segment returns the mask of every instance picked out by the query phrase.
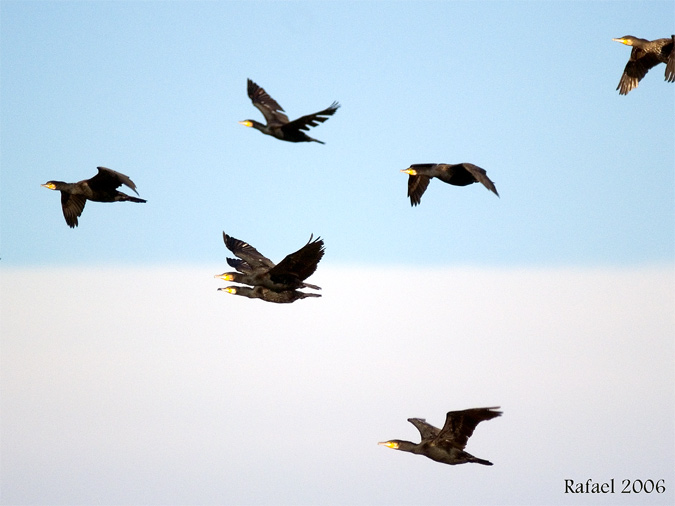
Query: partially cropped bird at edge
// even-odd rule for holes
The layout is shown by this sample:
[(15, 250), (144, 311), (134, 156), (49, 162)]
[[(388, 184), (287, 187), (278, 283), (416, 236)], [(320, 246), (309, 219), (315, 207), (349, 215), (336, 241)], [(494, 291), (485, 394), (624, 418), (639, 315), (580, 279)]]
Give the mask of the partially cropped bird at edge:
[[(321, 238), (314, 239), (312, 235), (306, 245), (294, 252), (289, 254), (277, 264), (273, 262), (248, 243), (230, 236), (223, 231), (223, 239), (226, 246), (237, 258), (227, 258), (228, 264), (237, 272), (226, 272), (214, 276), (227, 281), (232, 281), (254, 287), (261, 287), (274, 292), (285, 292), (305, 288), (320, 290), (320, 287), (305, 282), (315, 271), (325, 251), (324, 243)], [(228, 290), (228, 292), (274, 302), (292, 302), (303, 296), (298, 296), (294, 298), (287, 295), (284, 300), (275, 300), (273, 295), (259, 295), (267, 292), (260, 290), (254, 293), (243, 289), (238, 293)]]
[(123, 183), (137, 194), (136, 186), (128, 176), (104, 167), (97, 167), (98, 173), (92, 178), (74, 183), (68, 183), (52, 180), (40, 186), (53, 190), (61, 191), (61, 204), (66, 223), (72, 228), (78, 226), (78, 218), (82, 213), (87, 200), (98, 202), (118, 202), (125, 201), (145, 204), (146, 200), (127, 195), (117, 190)]
[(408, 183), (408, 196), (411, 202), (411, 207), (420, 204), (422, 196), (428, 187), (430, 180), (434, 177), (446, 183), (456, 186), (466, 186), (478, 182), (482, 184), (496, 195), (499, 196), (496, 188), (493, 182), (488, 178), (485, 170), (477, 166), (470, 163), (451, 164), (433, 163), (428, 163), (424, 164), (413, 164), (408, 168), (400, 171), (409, 174)]
[(411, 418), (407, 419), (419, 430), (422, 442), (418, 443), (396, 439), (378, 443), (390, 448), (425, 456), (437, 462), (452, 465), (468, 463), (475, 463), (489, 466), (493, 465), (490, 461), (475, 457), (464, 450), (468, 440), (472, 435), (476, 427), (480, 422), (492, 419), (501, 415), (502, 411), (496, 411), (499, 407), (487, 407), (448, 412), (443, 428), (439, 429), (427, 423), (425, 419), (419, 418)]
[(665, 74), (665, 80), (668, 82), (675, 82), (675, 34), (668, 38), (658, 39), (651, 41), (628, 35), (622, 37), (611, 39), (613, 40), (632, 47), (631, 53), (617, 88), (619, 91), (620, 95), (625, 95), (638, 86), (638, 84), (644, 77), (651, 68), (661, 63), (666, 63)]
[(321, 111), (301, 117), (292, 121), (284, 113), (284, 109), (259, 86), (250, 79), (247, 79), (247, 93), (255, 107), (260, 110), (266, 121), (266, 125), (251, 119), (238, 122), (242, 125), (255, 128), (264, 134), (272, 136), (278, 139), (290, 142), (314, 142), (325, 144), (324, 142), (311, 137), (304, 132), (317, 125), (324, 122), (337, 111), (340, 106), (336, 101), (331, 106)]

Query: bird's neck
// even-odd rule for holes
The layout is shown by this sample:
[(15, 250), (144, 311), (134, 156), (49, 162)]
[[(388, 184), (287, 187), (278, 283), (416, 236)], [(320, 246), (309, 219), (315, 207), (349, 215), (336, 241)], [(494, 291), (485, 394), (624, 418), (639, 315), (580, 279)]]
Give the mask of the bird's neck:
[(399, 441), (398, 451), (399, 450), (418, 454), (422, 453), (422, 443), (415, 443), (408, 441)]
[(640, 48), (640, 49), (645, 47), (651, 42), (647, 40), (640, 38), (634, 38), (632, 42), (632, 46), (635, 47)]
[(77, 185), (74, 183), (69, 183), (58, 181), (54, 181), (55, 189), (58, 190), (64, 191), (72, 190)]
[(256, 129), (263, 132), (267, 132), (269, 130), (268, 129), (267, 125), (266, 125), (254, 120), (248, 120), (251, 121), (251, 126)]
[(250, 287), (238, 287), (238, 294), (250, 298), (263, 298), (262, 287), (257, 286), (252, 288)]

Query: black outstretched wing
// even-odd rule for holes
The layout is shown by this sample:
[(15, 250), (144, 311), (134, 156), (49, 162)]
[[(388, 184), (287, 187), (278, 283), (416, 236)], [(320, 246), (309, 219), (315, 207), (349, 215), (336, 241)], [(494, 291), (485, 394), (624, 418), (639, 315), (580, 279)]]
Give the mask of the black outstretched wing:
[(256, 269), (262, 267), (271, 268), (275, 265), (272, 261), (261, 254), (252, 246), (245, 242), (232, 237), (223, 232), (223, 238), (226, 246), (234, 255), (243, 260), (253, 269)]
[(252, 271), (251, 267), (244, 261), (240, 259), (236, 259), (227, 257), (227, 264), (234, 268), (239, 272), (245, 274), (250, 274)]
[(631, 52), (631, 55), (622, 75), (617, 90), (620, 90), (620, 95), (624, 95), (638, 86), (639, 81), (643, 78), (650, 69), (660, 63), (658, 56), (654, 53), (650, 52), (646, 52), (640, 48), (634, 47)]
[(99, 173), (87, 181), (87, 183), (93, 192), (109, 192), (114, 190), (123, 184), (133, 190), (137, 195), (136, 186), (128, 176), (105, 167), (97, 167)]
[(261, 87), (259, 86), (250, 79), (247, 79), (247, 90), (249, 98), (251, 99), (254, 106), (262, 113), (266, 120), (267, 124), (276, 123), (288, 123), (289, 121), (288, 117), (283, 113), (284, 109)]
[(334, 114), (340, 106), (336, 101), (331, 106), (321, 111), (311, 114), (303, 116), (292, 121), (283, 126), (281, 130), (293, 131), (302, 130), (309, 131), (310, 127), (314, 127), (321, 123), (325, 122), (328, 118)]
[(439, 429), (428, 423), (427, 423), (425, 419), (417, 418), (410, 418), (407, 420), (416, 427), (420, 433), (422, 441), (435, 439), (440, 433), (440, 429)]
[(489, 190), (499, 196), (499, 195), (494, 184), (488, 177), (485, 170), (477, 166), (470, 163), (463, 163), (462, 165), (476, 180), (482, 184)]
[(671, 35), (671, 42), (663, 48), (667, 51), (668, 46), (670, 46), (670, 54), (668, 60), (666, 64), (665, 77), (666, 82), (675, 82), (675, 35)]
[(419, 175), (409, 175), (408, 180), (408, 192), (407, 194), (410, 199), (412, 206), (416, 206), (421, 202), (421, 198), (428, 186), (431, 178), (429, 176)]
[(320, 237), (313, 241), (311, 236), (307, 244), (297, 251), (288, 255), (278, 264), (269, 271), (270, 279), (276, 283), (292, 283), (297, 280), (303, 281), (314, 273), (320, 260), (324, 254), (324, 242)]
[(76, 227), (78, 224), (78, 218), (82, 213), (86, 203), (86, 198), (81, 195), (73, 195), (67, 192), (61, 191), (61, 201), (63, 214), (68, 225), (72, 228)]
[(503, 412), (495, 411), (499, 407), (490, 407), (488, 408), (477, 408), (459, 411), (452, 411), (447, 413), (445, 423), (438, 436), (438, 440), (451, 444), (460, 449), (464, 449), (469, 439), (480, 422), (500, 416)]

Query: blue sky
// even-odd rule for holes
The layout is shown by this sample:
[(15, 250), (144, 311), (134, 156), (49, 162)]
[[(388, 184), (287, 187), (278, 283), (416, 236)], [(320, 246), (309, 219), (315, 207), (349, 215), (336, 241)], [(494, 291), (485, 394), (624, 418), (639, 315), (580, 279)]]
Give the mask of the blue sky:
[[(662, 64), (625, 97), (615, 90), (631, 49), (610, 39), (629, 34), (654, 40), (674, 32), (674, 2), (4, 2), (0, 3), (0, 320), (1, 504), (527, 504), (673, 504), (675, 403), (675, 86), (664, 81)], [(323, 286), (322, 297), (284, 306), (247, 300), (216, 291), (227, 254), (221, 231), (247, 241), (276, 262), (305, 243), (311, 232), (326, 239), (326, 254), (310, 282)], [(407, 417), (422, 417), (439, 426), (448, 410), (501, 405), (505, 416), (479, 426), (466, 450), (496, 465), (450, 467), (376, 446), (378, 440), (418, 437)], [(148, 204), (88, 204), (75, 230), (65, 225), (57, 193), (39, 187), (49, 179), (76, 181), (93, 176), (100, 164), (129, 175)], [(340, 101), (340, 111), (310, 133), (326, 145), (282, 143), (236, 123), (261, 117), (246, 95), (247, 77), (264, 87), (294, 119)], [(477, 185), (459, 189), (433, 180), (419, 207), (410, 208), (403, 168), (423, 162), (471, 162), (486, 169), (502, 198)], [(565, 480), (666, 479), (666, 494), (572, 497), (563, 493)]]
[[(675, 251), (674, 88), (663, 81), (663, 64), (650, 72), (637, 90), (622, 98), (615, 89), (631, 50), (611, 40), (628, 32), (650, 38), (670, 35), (673, 22), (672, 2), (323, 2), (2, 2), (2, 259), (11, 265), (199, 263), (223, 258), (220, 230), (245, 239), (277, 259), (305, 242), (311, 232), (327, 239), (327, 264), (408, 265), (411, 260), (424, 265), (592, 265), (670, 262)], [(130, 175), (147, 204), (89, 204), (77, 230), (66, 230), (56, 194), (38, 186), (50, 179), (77, 181), (94, 175), (99, 164)], [(343, 108), (313, 133), (327, 145), (282, 143), (236, 123), (241, 119), (261, 117), (246, 95), (246, 79), (250, 77), (266, 89), (294, 117), (322, 109), (337, 99)], [(500, 200), (480, 187), (456, 188), (433, 181), (420, 207), (411, 210), (406, 194), (407, 175), (398, 172), (412, 163), (468, 161), (485, 168), (500, 192)]]

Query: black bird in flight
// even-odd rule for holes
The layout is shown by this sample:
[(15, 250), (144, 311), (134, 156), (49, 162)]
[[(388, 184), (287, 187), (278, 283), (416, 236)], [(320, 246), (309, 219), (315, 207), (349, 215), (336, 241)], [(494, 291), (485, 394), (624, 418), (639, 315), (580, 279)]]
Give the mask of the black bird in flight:
[(262, 255), (250, 244), (230, 236), (223, 232), (223, 239), (227, 248), (238, 258), (234, 259), (228, 257), (227, 261), (230, 266), (235, 268), (239, 272), (228, 272), (214, 276), (221, 279), (254, 286), (261, 286), (274, 291), (280, 292), (302, 288), (321, 289), (317, 286), (305, 283), (305, 280), (313, 274), (325, 252), (324, 243), (321, 238), (314, 239), (312, 234), (307, 244), (295, 252), (287, 255), (282, 261), (275, 265), (270, 259)]
[(256, 298), (261, 299), (267, 302), (278, 303), (291, 303), (297, 300), (309, 297), (321, 297), (320, 294), (302, 292), (297, 290), (289, 290), (277, 291), (261, 286), (250, 287), (244, 286), (231, 286), (218, 288), (219, 291), (225, 291), (231, 294), (238, 295), (250, 298)]
[(425, 164), (413, 164), (407, 169), (400, 171), (409, 174), (408, 183), (408, 197), (410, 197), (411, 205), (416, 206), (421, 202), (421, 198), (427, 188), (431, 179), (435, 177), (446, 183), (457, 186), (466, 186), (478, 182), (482, 183), (487, 189), (499, 196), (493, 182), (488, 178), (484, 169), (470, 163), (450, 164), (438, 164), (429, 163)]
[(447, 412), (445, 425), (440, 430), (420, 418), (411, 418), (407, 419), (419, 430), (421, 437), (421, 442), (417, 443), (401, 440), (393, 440), (377, 443), (391, 448), (425, 456), (435, 461), (451, 465), (470, 463), (476, 463), (484, 465), (494, 465), (489, 461), (475, 457), (464, 451), (467, 442), (480, 422), (501, 416), (502, 411), (496, 411), (499, 407), (489, 407)]
[(650, 69), (660, 63), (666, 63), (665, 76), (666, 82), (675, 82), (675, 34), (668, 38), (657, 39), (650, 41), (629, 35), (623, 37), (611, 39), (613, 40), (632, 47), (630, 57), (619, 82), (617, 89), (621, 95), (625, 95), (638, 86), (639, 81), (643, 78)]
[(67, 183), (60, 181), (49, 181), (41, 186), (61, 192), (61, 201), (63, 213), (67, 223), (72, 229), (78, 225), (78, 218), (82, 213), (87, 200), (98, 202), (113, 202), (126, 201), (145, 204), (146, 200), (127, 195), (116, 189), (123, 184), (138, 194), (135, 184), (128, 176), (104, 167), (97, 167), (98, 174), (87, 180), (83, 180), (76, 183)]
[(336, 101), (331, 106), (319, 112), (301, 117), (293, 121), (289, 121), (288, 117), (284, 114), (284, 109), (260, 87), (248, 78), (247, 83), (248, 95), (255, 107), (260, 110), (266, 121), (266, 125), (254, 120), (248, 119), (239, 123), (248, 127), (252, 127), (267, 135), (270, 135), (278, 139), (291, 142), (316, 142), (326, 144), (321, 141), (308, 136), (304, 131), (309, 131), (310, 128), (326, 121), (328, 117), (333, 115), (340, 106)]

